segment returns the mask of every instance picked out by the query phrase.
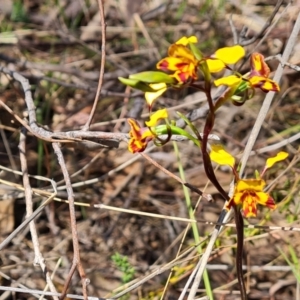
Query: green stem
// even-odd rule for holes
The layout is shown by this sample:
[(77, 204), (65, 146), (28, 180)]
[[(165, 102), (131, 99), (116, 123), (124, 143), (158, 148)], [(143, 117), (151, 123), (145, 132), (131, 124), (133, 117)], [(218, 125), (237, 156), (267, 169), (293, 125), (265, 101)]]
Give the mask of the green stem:
[(200, 147), (200, 141), (189, 133), (183, 129), (179, 127), (172, 125), (158, 125), (160, 126), (153, 127), (155, 134), (159, 135), (166, 134), (170, 134), (170, 131), (173, 135), (174, 134), (187, 137), (189, 140), (193, 141), (196, 146)]
[(214, 112), (216, 112), (218, 108), (219, 108), (225, 103), (234, 95), (235, 91), (235, 89), (231, 88), (227, 88), (222, 95), (220, 95), (218, 99), (215, 101)]
[[(187, 187), (183, 185), (183, 189), (190, 219), (195, 220), (196, 220), (192, 206), (189, 191)], [(203, 252), (200, 243), (200, 238), (198, 230), (197, 223), (191, 223), (192, 230), (195, 242), (197, 246), (197, 250), (200, 255)], [(183, 167), (181, 163), (180, 155), (178, 147), (176, 142), (173, 142), (173, 145), (176, 156), (177, 157), (178, 165), (180, 176), (183, 182), (185, 182), (185, 176)], [(207, 270), (205, 270), (203, 274), (203, 279), (205, 287), (206, 292), (210, 300), (213, 300), (213, 295)]]

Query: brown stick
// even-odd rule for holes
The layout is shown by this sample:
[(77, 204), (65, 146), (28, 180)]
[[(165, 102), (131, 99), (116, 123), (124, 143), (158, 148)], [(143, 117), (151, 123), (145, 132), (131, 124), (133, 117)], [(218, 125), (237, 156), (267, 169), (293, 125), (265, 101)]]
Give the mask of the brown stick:
[(100, 72), (97, 90), (95, 98), (91, 112), (88, 119), (86, 123), (81, 130), (85, 131), (89, 130), (89, 128), (95, 113), (101, 92), (101, 90), (103, 83), (104, 75), (104, 71), (106, 55), (105, 51), (106, 39), (106, 33), (105, 28), (106, 28), (104, 12), (104, 8), (102, 0), (98, 0), (98, 7), (99, 5), (101, 28), (102, 28), (101, 32), (102, 36), (101, 55), (101, 61)]
[(74, 199), (73, 191), (70, 178), (64, 159), (61, 149), (61, 145), (58, 143), (53, 143), (53, 148), (56, 155), (62, 171), (66, 186), (68, 196), (70, 216), (71, 229), (72, 233), (73, 249), (73, 260), (71, 269), (68, 276), (60, 299), (64, 299), (72, 277), (76, 268), (78, 271), (82, 281), (83, 295), (85, 300), (89, 299), (88, 298), (87, 293), (87, 281), (85, 273), (80, 258), (79, 241), (77, 229)]

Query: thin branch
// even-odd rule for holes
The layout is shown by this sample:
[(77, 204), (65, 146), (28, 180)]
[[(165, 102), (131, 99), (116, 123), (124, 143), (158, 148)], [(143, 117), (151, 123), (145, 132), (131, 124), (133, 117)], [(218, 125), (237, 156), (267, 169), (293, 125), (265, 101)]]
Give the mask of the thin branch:
[(277, 13), (283, 2), (283, 0), (278, 0), (278, 1), (272, 13), (259, 33), (258, 33), (253, 37), (251, 39), (242, 41), (240, 36), (240, 39), (239, 44), (243, 46), (245, 46), (249, 45), (253, 43), (258, 39), (263, 36), (264, 33), (270, 25), (271, 25), (274, 18)]
[[(54, 296), (59, 297), (63, 294), (57, 293), (49, 292), (38, 290), (31, 289), (27, 288), (18, 288), (14, 287), (0, 286), (0, 290), (5, 291), (10, 291), (16, 293), (33, 294), (31, 295), (37, 294), (47, 296)], [(66, 297), (71, 299), (75, 299), (84, 300), (84, 297), (82, 296), (71, 294), (67, 294)], [(94, 297), (88, 297), (87, 300), (113, 300), (108, 298)]]
[(90, 126), (96, 110), (99, 99), (100, 96), (103, 83), (104, 76), (104, 72), (106, 56), (105, 48), (106, 42), (106, 32), (105, 27), (106, 29), (104, 10), (103, 0), (98, 0), (98, 3), (100, 15), (101, 28), (102, 28), (101, 32), (102, 36), (101, 55), (101, 61), (100, 72), (97, 90), (93, 106), (88, 119), (86, 123), (81, 130), (85, 131), (89, 130)]
[[(33, 213), (33, 209), (32, 192), (29, 179), (28, 172), (26, 156), (26, 129), (22, 132), (20, 136), (19, 148), (20, 154), (21, 169), (23, 174), (23, 183), (25, 191), (26, 211), (26, 218), (29, 218)], [(34, 263), (36, 265), (40, 265), (41, 268), (46, 277), (46, 281), (49, 287), (51, 292), (57, 293), (56, 289), (52, 281), (49, 273), (45, 264), (45, 260), (40, 250), (37, 231), (35, 226), (34, 219), (29, 224), (31, 236), (35, 254)], [(54, 296), (53, 299), (58, 300), (58, 296)]]
[(209, 201), (212, 199), (211, 195), (204, 193), (200, 190), (194, 186), (186, 182), (185, 182), (179, 177), (175, 175), (171, 172), (169, 171), (159, 164), (149, 156), (146, 154), (142, 152), (139, 154), (141, 155), (156, 167), (170, 177), (174, 179), (183, 185), (187, 187), (198, 194), (199, 195), (205, 198)]
[(70, 281), (75, 270), (77, 268), (81, 278), (82, 282), (83, 295), (85, 300), (89, 299), (88, 298), (87, 293), (87, 280), (80, 258), (79, 241), (77, 229), (76, 216), (75, 209), (73, 191), (70, 178), (64, 159), (61, 149), (61, 145), (58, 143), (53, 143), (53, 148), (56, 155), (61, 168), (66, 185), (66, 188), (68, 196), (70, 216), (71, 229), (72, 233), (73, 249), (73, 259), (72, 266), (67, 279), (60, 299), (64, 299), (65, 296), (70, 283)]
[[(284, 9), (275, 21), (271, 24), (269, 24), (269, 28), (268, 28), (263, 36), (255, 46), (252, 50), (252, 52), (255, 52), (265, 41), (266, 40), (273, 29), (279, 21), (280, 20), (281, 20), (283, 15), (287, 13), (288, 9), (291, 4), (289, 3)], [(274, 11), (276, 14), (277, 12), (276, 7)]]
[(236, 27), (234, 25), (232, 18), (232, 13), (229, 18), (229, 23), (233, 37), (233, 42), (234, 44), (238, 44), (238, 36)]

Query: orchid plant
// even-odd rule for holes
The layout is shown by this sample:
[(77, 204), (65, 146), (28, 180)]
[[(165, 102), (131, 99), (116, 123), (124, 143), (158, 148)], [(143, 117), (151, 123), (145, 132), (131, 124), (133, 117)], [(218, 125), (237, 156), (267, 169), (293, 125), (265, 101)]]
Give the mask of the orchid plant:
[[(131, 75), (127, 78), (119, 78), (121, 82), (133, 88), (143, 91), (150, 114), (150, 119), (142, 127), (135, 119), (127, 119), (130, 126), (128, 150), (133, 153), (140, 152), (145, 150), (150, 141), (154, 141), (158, 146), (167, 143), (173, 135), (181, 135), (193, 141), (195, 145), (201, 149), (205, 171), (208, 178), (221, 194), (226, 202), (226, 209), (234, 208), (238, 235), (238, 239), (243, 240), (243, 225), (242, 218), (257, 217), (257, 205), (264, 205), (272, 209), (277, 208), (274, 199), (264, 191), (266, 183), (262, 178), (266, 170), (270, 168), (276, 163), (287, 158), (287, 153), (281, 152), (276, 156), (267, 160), (265, 169), (254, 178), (250, 179), (239, 178), (234, 157), (230, 154), (220, 145), (209, 145), (208, 138), (214, 126), (216, 110), (229, 101), (238, 106), (242, 105), (253, 97), (257, 88), (266, 93), (270, 91), (276, 92), (280, 91), (279, 84), (269, 78), (270, 70), (264, 59), (263, 54), (253, 52), (250, 56), (250, 71), (242, 75), (234, 66), (246, 55), (245, 49), (239, 45), (221, 48), (206, 57), (196, 46), (198, 41), (196, 36), (190, 37), (183, 37), (169, 47), (168, 56), (160, 60), (156, 65), (157, 71), (147, 71)], [(169, 120), (167, 109), (160, 109), (153, 112), (155, 101), (169, 89), (183, 89), (189, 87), (205, 92), (209, 108), (202, 134), (201, 135), (188, 119), (179, 114), (185, 121), (192, 133), (175, 125), (175, 121)], [(234, 175), (234, 192), (230, 198), (227, 193), (220, 184), (215, 175), (212, 165), (212, 161), (221, 165), (229, 165)], [(237, 252), (237, 270), (242, 299), (246, 299), (246, 295), (242, 272), (242, 245)], [(211, 92), (213, 85), (217, 87), (224, 86), (224, 92), (216, 99), (212, 99)], [(229, 70), (231, 75), (215, 79), (213, 78), (225, 69)], [(161, 139), (160, 135), (167, 135), (167, 139)]]

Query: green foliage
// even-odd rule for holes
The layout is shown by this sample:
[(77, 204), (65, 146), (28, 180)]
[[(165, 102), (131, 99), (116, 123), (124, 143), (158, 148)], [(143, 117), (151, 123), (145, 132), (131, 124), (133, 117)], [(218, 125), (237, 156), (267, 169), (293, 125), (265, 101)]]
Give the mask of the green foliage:
[(174, 83), (174, 78), (173, 78), (167, 74), (159, 71), (145, 71), (143, 72), (138, 73), (134, 74), (132, 74), (128, 77), (131, 79), (135, 79), (146, 83)]
[(148, 85), (143, 82), (140, 81), (136, 79), (127, 78), (119, 77), (118, 79), (124, 84), (136, 89), (146, 92), (155, 92), (155, 90), (153, 89)]
[(130, 282), (134, 277), (135, 275), (135, 270), (133, 266), (130, 263), (127, 256), (123, 256), (116, 252), (112, 257), (111, 255), (111, 259), (116, 266), (123, 274), (121, 278), (123, 284)]
[(184, 1), (180, 1), (182, 2), (180, 3), (176, 13), (175, 18), (178, 20), (182, 20), (183, 15), (187, 7), (187, 3), (188, 4), (186, 0), (182, 0)]
[(289, 250), (290, 258), (285, 254), (281, 248), (278, 248), (278, 249), (285, 260), (290, 267), (298, 283), (300, 283), (300, 264), (299, 259), (297, 256), (297, 254), (294, 248), (290, 245), (288, 248)]
[(17, 0), (13, 2), (12, 12), (10, 17), (11, 21), (20, 22), (27, 22), (28, 20), (27, 13), (25, 8), (23, 4), (23, 1), (19, 0)]

